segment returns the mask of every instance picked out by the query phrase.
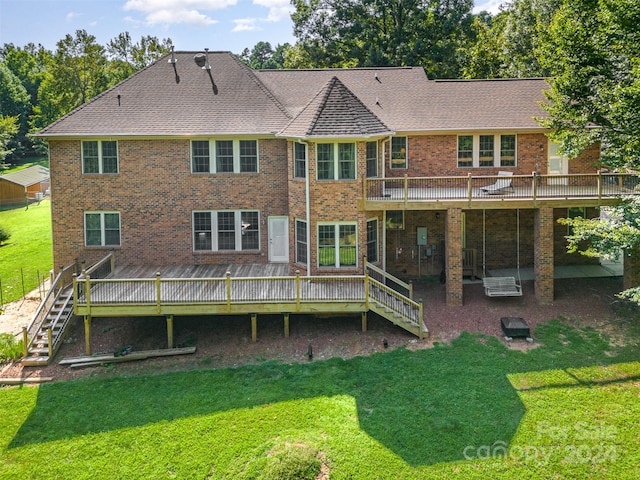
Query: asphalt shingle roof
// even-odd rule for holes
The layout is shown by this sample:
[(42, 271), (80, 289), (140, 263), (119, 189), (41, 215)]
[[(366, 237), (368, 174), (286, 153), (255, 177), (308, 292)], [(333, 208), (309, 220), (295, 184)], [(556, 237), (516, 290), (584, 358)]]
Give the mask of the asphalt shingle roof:
[(226, 52), (208, 52), (211, 73), (218, 91), (215, 95), (208, 72), (194, 63), (194, 57), (199, 52), (181, 52), (175, 54), (176, 65), (169, 63), (170, 56), (165, 57), (113, 87), (41, 131), (40, 135), (45, 137), (77, 135), (88, 136), (125, 136), (210, 135), (233, 134), (274, 134), (292, 119), (283, 107), (257, 79), (252, 69), (244, 65), (234, 56)]
[(30, 167), (0, 176), (1, 179), (26, 187), (50, 179), (49, 169), (42, 166), (35, 165)]
[(549, 87), (543, 79), (444, 81), (428, 80), (423, 69), (418, 67), (385, 67), (342, 69), (275, 70), (253, 71), (228, 52), (209, 52), (208, 57), (217, 90), (215, 95), (207, 70), (195, 64), (194, 57), (200, 52), (176, 52), (176, 64), (170, 63), (171, 55), (164, 57), (45, 128), (37, 135), (45, 137), (98, 136), (160, 136), (281, 135), (289, 137), (364, 135), (402, 133), (513, 129), (541, 129), (534, 118), (547, 116), (539, 104), (545, 100), (543, 91)]
[(356, 97), (335, 75), (326, 84), (286, 128), (278, 134), (282, 136), (307, 138), (312, 137), (364, 137), (378, 135), (389, 135), (394, 133)]

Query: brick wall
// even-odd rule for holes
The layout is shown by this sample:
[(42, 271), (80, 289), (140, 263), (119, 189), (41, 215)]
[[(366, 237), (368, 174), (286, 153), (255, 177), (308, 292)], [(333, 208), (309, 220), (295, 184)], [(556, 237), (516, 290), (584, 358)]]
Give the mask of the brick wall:
[[(190, 164), (190, 142), (186, 140), (122, 140), (118, 141), (119, 161), (119, 175), (82, 175), (80, 141), (50, 141), (52, 208), (52, 217), (54, 240), (54, 263), (67, 265), (76, 259), (85, 260), (89, 263), (113, 250), (117, 264), (156, 264), (161, 265), (184, 264), (267, 263), (268, 217), (272, 215), (288, 215), (288, 199), (286, 140), (259, 140), (260, 174), (192, 174)], [(226, 209), (250, 209), (259, 211), (261, 223), (261, 250), (257, 252), (194, 252), (192, 236), (192, 210), (222, 210)], [(85, 247), (83, 237), (84, 211), (120, 211), (121, 217), (121, 246), (117, 248)]]
[(534, 265), (535, 293), (536, 297), (541, 304), (549, 304), (553, 302), (554, 298), (554, 264), (553, 231), (554, 213), (552, 208), (541, 208), (534, 211), (534, 223), (535, 267)]

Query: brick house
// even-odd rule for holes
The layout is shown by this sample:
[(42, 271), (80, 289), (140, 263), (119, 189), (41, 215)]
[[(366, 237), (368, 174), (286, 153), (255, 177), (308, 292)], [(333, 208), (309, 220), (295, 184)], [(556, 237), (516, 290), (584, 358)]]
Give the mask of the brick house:
[[(565, 253), (564, 238), (567, 229), (555, 221), (574, 212), (595, 216), (597, 207), (614, 202), (614, 191), (605, 191), (599, 168), (599, 149), (596, 144), (570, 163), (560, 155), (537, 122), (547, 85), (543, 79), (432, 81), (417, 67), (253, 71), (228, 52), (179, 52), (166, 56), (37, 133), (49, 143), (55, 266), (81, 261), (91, 264), (111, 251), (118, 265), (176, 265), (283, 264), (303, 275), (363, 275), (366, 261), (404, 280), (446, 272), (448, 304), (462, 305), (466, 251), (473, 251), (474, 275), (486, 268), (534, 267), (536, 297), (542, 303), (553, 302), (553, 267), (559, 265), (594, 261)], [(494, 183), (500, 171), (512, 174), (511, 190), (487, 194), (481, 188)]]

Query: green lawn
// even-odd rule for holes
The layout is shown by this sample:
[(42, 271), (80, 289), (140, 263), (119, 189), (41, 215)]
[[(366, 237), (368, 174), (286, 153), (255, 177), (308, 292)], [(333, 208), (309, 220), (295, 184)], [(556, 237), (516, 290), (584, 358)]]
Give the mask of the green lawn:
[(634, 479), (640, 477), (640, 401), (640, 353), (636, 337), (633, 346), (613, 348), (606, 339), (591, 329), (577, 329), (562, 321), (537, 326), (536, 337), (543, 345), (526, 353), (506, 348), (496, 338), (465, 334), (448, 345), (441, 344), (432, 349), (412, 351), (403, 349), (347, 360), (337, 359), (301, 364), (267, 363), (245, 367), (120, 378), (107, 366), (108, 376), (22, 388), (0, 389), (0, 479), (162, 479), (166, 478), (195, 479), (304, 478), (283, 473), (295, 471), (293, 464), (311, 456), (326, 464), (332, 479), (550, 479)]
[(0, 247), (0, 278), (2, 293), (1, 303), (8, 303), (22, 297), (24, 292), (29, 292), (38, 286), (39, 278), (48, 277), (49, 273), (53, 266), (52, 253), (51, 213), (49, 200), (43, 200), (39, 205), (35, 203), (30, 205), (27, 210), (23, 207), (4, 211), (0, 211), (0, 225), (11, 234), (10, 239)]

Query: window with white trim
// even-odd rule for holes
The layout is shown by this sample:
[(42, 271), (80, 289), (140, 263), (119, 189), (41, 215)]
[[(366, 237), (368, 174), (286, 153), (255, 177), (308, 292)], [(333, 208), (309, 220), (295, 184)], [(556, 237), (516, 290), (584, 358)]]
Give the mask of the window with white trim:
[(89, 141), (82, 141), (82, 166), (84, 174), (117, 174), (119, 169), (118, 160), (118, 152), (117, 141), (95, 140)]
[(318, 224), (318, 263), (319, 267), (353, 267), (357, 265), (357, 227), (356, 223), (336, 223), (332, 224)]
[(84, 217), (84, 226), (85, 246), (120, 246), (121, 242), (121, 237), (120, 212), (85, 212)]
[(478, 167), (515, 167), (517, 162), (516, 134), (479, 134), (477, 135), (458, 135), (457, 164), (459, 168)]
[(378, 218), (367, 220), (367, 261), (373, 263), (378, 262)]
[(390, 169), (407, 169), (407, 137), (392, 137), (391, 142)]
[(366, 142), (366, 174), (369, 178), (378, 176), (378, 142), (376, 141)]
[(295, 220), (295, 231), (296, 253), (296, 262), (302, 264), (307, 264), (307, 222), (302, 220)]
[(193, 211), (193, 234), (195, 251), (254, 251), (260, 249), (260, 232), (259, 211)]
[(258, 144), (257, 140), (239, 140), (192, 140), (191, 145), (191, 167), (192, 173), (257, 173), (259, 157), (258, 154)]
[(296, 142), (294, 145), (294, 178), (306, 178), (306, 145), (301, 143)]
[(333, 180), (356, 179), (356, 147), (355, 143), (319, 143), (316, 147), (317, 180)]

